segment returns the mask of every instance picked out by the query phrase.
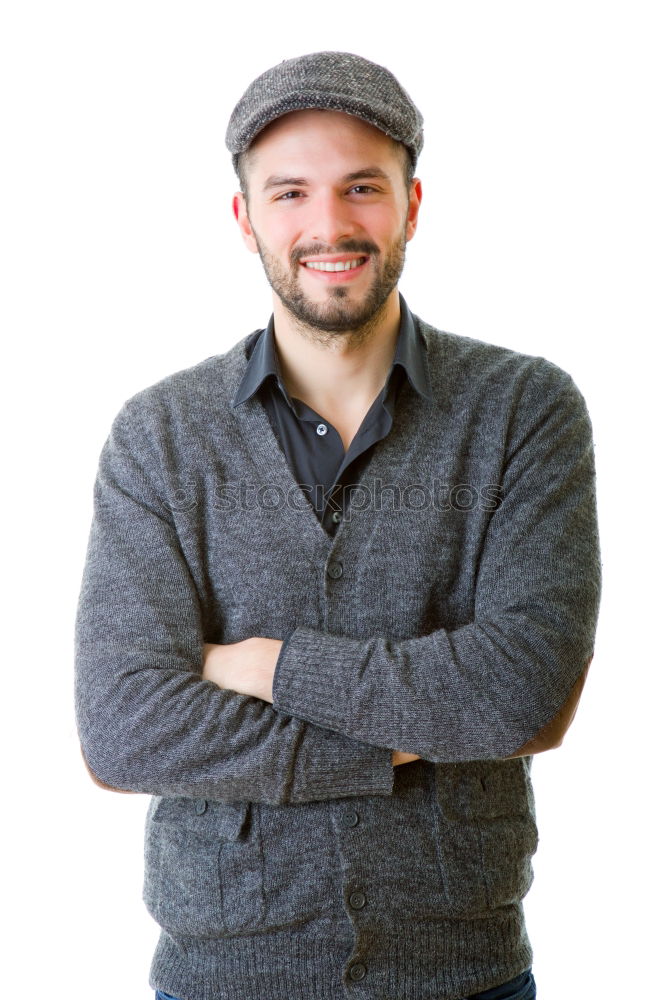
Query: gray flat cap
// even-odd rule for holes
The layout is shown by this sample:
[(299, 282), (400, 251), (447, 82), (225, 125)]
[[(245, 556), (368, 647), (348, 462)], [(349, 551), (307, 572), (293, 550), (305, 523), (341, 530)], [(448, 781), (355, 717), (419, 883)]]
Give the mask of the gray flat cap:
[(409, 96), (389, 70), (360, 56), (346, 52), (324, 51), (286, 60), (267, 70), (251, 83), (233, 110), (228, 125), (225, 140), (237, 171), (238, 155), (246, 150), (257, 136), (270, 122), (292, 111), (315, 108), (342, 111), (363, 119), (406, 146), (415, 165), (423, 145), (422, 116)]

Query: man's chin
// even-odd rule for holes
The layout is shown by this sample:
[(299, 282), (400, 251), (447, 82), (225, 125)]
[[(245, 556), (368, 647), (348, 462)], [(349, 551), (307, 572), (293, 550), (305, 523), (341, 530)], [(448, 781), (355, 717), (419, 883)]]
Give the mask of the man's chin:
[(349, 302), (347, 294), (342, 302), (342, 296), (334, 295), (327, 303), (312, 302), (311, 300), (294, 302), (284, 302), (286, 307), (296, 320), (315, 329), (330, 333), (341, 332), (346, 332), (358, 329), (370, 323), (382, 309), (386, 302), (374, 303), (363, 302), (356, 304)]
[(364, 326), (373, 319), (377, 311), (371, 312), (322, 310), (318, 312), (308, 311), (300, 311), (293, 314), (297, 320), (312, 328), (331, 333), (353, 331)]

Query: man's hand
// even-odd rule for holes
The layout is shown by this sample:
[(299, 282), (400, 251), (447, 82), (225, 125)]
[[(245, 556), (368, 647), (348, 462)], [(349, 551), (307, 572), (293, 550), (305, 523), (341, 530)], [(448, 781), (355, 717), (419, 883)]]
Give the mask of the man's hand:
[(272, 704), (272, 687), (275, 668), (282, 645), (282, 640), (260, 637), (251, 637), (238, 642), (227, 644), (204, 644), (202, 658), (202, 676), (222, 688), (259, 698)]
[(394, 766), (410, 762), (419, 759), (421, 759), (419, 755), (412, 753), (394, 750), (392, 754), (392, 763)]

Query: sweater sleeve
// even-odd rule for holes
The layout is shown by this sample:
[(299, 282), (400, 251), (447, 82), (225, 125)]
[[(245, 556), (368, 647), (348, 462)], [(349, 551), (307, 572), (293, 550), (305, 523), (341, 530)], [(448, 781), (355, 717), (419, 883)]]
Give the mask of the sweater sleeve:
[(124, 407), (118, 414), (102, 450), (94, 486), (93, 513), (75, 624), (75, 696), (77, 723), (83, 757), (95, 781), (111, 789), (167, 796), (201, 797), (223, 801), (244, 800), (274, 804), (295, 803), (366, 794), (392, 794), (394, 776), (391, 751), (306, 721), (280, 714), (267, 702), (224, 689), (202, 678), (203, 616), (198, 593), (179, 542), (171, 513), (161, 501), (144, 459), (145, 445), (137, 449), (138, 429), (129, 430)]
[(434, 763), (511, 757), (564, 716), (570, 717), (592, 656), (601, 589), (601, 568), (597, 523), (592, 427), (584, 400), (569, 374), (542, 358), (512, 405), (505, 445), (501, 502), (490, 517), (476, 574), (474, 620), (403, 641), (380, 635), (362, 640), (296, 627), (274, 673), (273, 707), (367, 743), (413, 752)]

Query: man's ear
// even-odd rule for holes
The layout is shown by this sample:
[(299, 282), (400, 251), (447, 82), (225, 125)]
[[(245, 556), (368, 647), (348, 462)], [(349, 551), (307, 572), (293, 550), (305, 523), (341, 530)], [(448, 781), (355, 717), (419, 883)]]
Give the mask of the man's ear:
[(412, 239), (416, 231), (419, 211), (422, 199), (422, 187), (420, 179), (414, 178), (412, 181), (410, 193), (405, 238), (407, 242)]
[(244, 243), (251, 252), (258, 253), (258, 248), (251, 225), (247, 208), (246, 199), (240, 191), (233, 195), (232, 207), (234, 215), (239, 226)]

